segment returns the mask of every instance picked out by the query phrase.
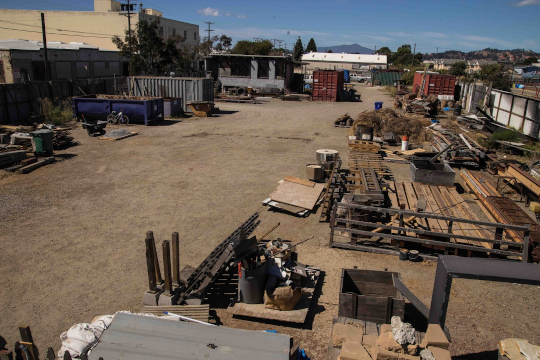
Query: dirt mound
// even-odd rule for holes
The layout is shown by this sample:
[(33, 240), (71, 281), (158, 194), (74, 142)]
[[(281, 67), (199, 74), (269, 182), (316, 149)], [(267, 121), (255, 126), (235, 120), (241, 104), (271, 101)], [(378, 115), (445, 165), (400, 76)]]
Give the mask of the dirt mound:
[(408, 135), (411, 142), (421, 142), (430, 141), (431, 135), (425, 131), (425, 126), (420, 120), (400, 115), (396, 113), (394, 109), (382, 109), (380, 110), (372, 111), (359, 114), (349, 130), (349, 135), (352, 136), (356, 135), (357, 128), (361, 125), (370, 126), (374, 127), (374, 136), (382, 136), (382, 132), (391, 132), (398, 136)]

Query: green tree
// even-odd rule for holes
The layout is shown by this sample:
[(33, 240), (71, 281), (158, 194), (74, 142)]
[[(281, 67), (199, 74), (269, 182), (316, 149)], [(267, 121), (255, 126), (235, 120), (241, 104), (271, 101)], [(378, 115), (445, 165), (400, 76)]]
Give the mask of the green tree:
[(505, 91), (511, 91), (511, 79), (509, 75), (503, 70), (504, 68), (503, 64), (487, 64), (483, 65), (478, 73), (478, 78), (483, 81), (485, 85), (489, 84), (491, 82), (494, 89)]
[(152, 21), (142, 20), (137, 24), (136, 30), (126, 30), (124, 40), (118, 36), (113, 36), (112, 41), (117, 47), (121, 56), (126, 56), (129, 60), (129, 71), (130, 75), (138, 75), (143, 72), (149, 74), (158, 74), (173, 68), (176, 61), (180, 54), (179, 45), (186, 40), (178, 35), (169, 36), (165, 41), (159, 33), (160, 21), (158, 17)]
[(334, 52), (330, 49), (326, 52), (328, 53), (332, 53)]
[(535, 57), (532, 57), (525, 59), (523, 62), (524, 65), (530, 65), (534, 63), (538, 63), (538, 59)]
[(462, 76), (466, 75), (466, 71), (468, 67), (468, 66), (467, 62), (463, 61), (460, 61), (455, 63), (450, 67), (449, 74), (456, 76)]
[(306, 47), (306, 53), (311, 52), (317, 52), (317, 47), (314, 39), (312, 38), (311, 38), (308, 43)]
[(294, 46), (293, 55), (294, 60), (296, 61), (300, 61), (303, 53), (303, 44), (301, 39), (300, 36), (299, 36)]
[(406, 85), (410, 85), (409, 86), (413, 84), (414, 76), (415, 72), (413, 71), (408, 71), (410, 72), (405, 72), (401, 77), (401, 81), (404, 81)]
[(255, 55), (268, 55), (271, 51), (273, 46), (271, 40), (264, 40), (259, 42), (255, 42), (247, 40), (242, 40), (237, 42), (235, 46), (230, 52), (234, 54)]
[(382, 47), (375, 52), (376, 54), (385, 55), (386, 55), (389, 59), (392, 54), (392, 51), (387, 47)]

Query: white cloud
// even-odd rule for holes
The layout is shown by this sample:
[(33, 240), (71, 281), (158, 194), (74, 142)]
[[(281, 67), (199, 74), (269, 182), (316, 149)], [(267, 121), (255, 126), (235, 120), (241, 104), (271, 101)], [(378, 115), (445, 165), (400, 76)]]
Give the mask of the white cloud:
[(431, 32), (426, 32), (422, 34), (424, 37), (439, 38), (446, 38), (449, 36), (443, 33)]
[(231, 15), (231, 13), (230, 12), (226, 12), (225, 15), (226, 17), (230, 17)]
[(402, 31), (397, 31), (399, 32), (388, 32), (389, 35), (399, 37), (405, 37), (414, 36), (411, 34), (409, 34)]
[(470, 43), (475, 43), (478, 45), (485, 45), (489, 44), (507, 47), (508, 48), (516, 48), (518, 47), (516, 43), (498, 39), (490, 37), (485, 37), (473, 35), (467, 35), (463, 36), (459, 36), (460, 39), (465, 40)]
[(237, 18), (241, 19), (239, 18), (246, 18), (246, 15), (240, 14), (238, 14), (237, 17)]
[(201, 14), (208, 16), (220, 16), (220, 13), (218, 9), (215, 9), (208, 7), (205, 9), (198, 10), (198, 13)]
[(368, 35), (361, 35), (359, 36), (365, 37), (379, 41), (387, 42), (391, 41), (395, 40), (394, 39), (382, 36)]
[(522, 6), (535, 5), (540, 5), (540, 0), (523, 0), (518, 3), (514, 5), (520, 7)]

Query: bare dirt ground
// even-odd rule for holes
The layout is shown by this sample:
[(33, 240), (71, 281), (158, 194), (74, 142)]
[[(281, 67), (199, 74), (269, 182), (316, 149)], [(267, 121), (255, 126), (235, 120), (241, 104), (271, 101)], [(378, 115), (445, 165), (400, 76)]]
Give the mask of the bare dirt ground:
[[(181, 264), (197, 266), (212, 249), (260, 207), (262, 202), (286, 175), (305, 177), (305, 165), (315, 161), (315, 150), (322, 148), (336, 149), (346, 158), (346, 129), (333, 127), (333, 120), (347, 112), (354, 117), (363, 110), (372, 110), (374, 101), (385, 101), (384, 107), (393, 105), (391, 99), (375, 88), (360, 87), (363, 103), (286, 102), (277, 100), (262, 105), (240, 104), (218, 104), (222, 112), (211, 118), (192, 118), (181, 121), (166, 121), (160, 126), (128, 126), (141, 135), (116, 142), (90, 138), (80, 127), (72, 132), (80, 145), (57, 153), (62, 160), (26, 175), (10, 176), (0, 180), (0, 272), (2, 279), (0, 290), (0, 333), (11, 347), (19, 338), (17, 325), (30, 324), (36, 342), (42, 353), (51, 345), (57, 351), (60, 345), (59, 335), (75, 323), (88, 322), (96, 315), (110, 314), (120, 310), (140, 311), (142, 295), (147, 285), (144, 240), (146, 230), (153, 230), (157, 240), (170, 239), (172, 232), (180, 232)], [(226, 326), (250, 329), (272, 329), (294, 336), (312, 359), (325, 359), (332, 319), (337, 313), (341, 269), (353, 267), (401, 272), (404, 283), (429, 307), (436, 264), (400, 262), (396, 257), (327, 248), (329, 225), (318, 221), (318, 213), (302, 219), (262, 209), (262, 222), (254, 234), (260, 236), (280, 220), (281, 226), (271, 235), (296, 242), (315, 234), (315, 239), (299, 246), (299, 261), (321, 267), (325, 273), (320, 295), (305, 326), (293, 326), (233, 318), (223, 309), (216, 309), (217, 320)], [(540, 311), (538, 287), (464, 280), (454, 280), (447, 322), (454, 341), (450, 348), (454, 355), (469, 354), (468, 358), (480, 358), (479, 353), (494, 350), (499, 339), (518, 336), (540, 345)], [(406, 169), (396, 164), (396, 174), (406, 181)]]

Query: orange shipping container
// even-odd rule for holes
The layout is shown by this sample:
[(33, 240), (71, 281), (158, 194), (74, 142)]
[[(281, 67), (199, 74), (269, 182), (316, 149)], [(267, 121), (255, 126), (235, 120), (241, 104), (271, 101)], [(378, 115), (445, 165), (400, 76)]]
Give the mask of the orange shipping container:
[[(454, 96), (456, 80), (456, 77), (452, 75), (430, 74), (426, 74), (426, 80), (424, 88), (423, 95), (447, 95)], [(424, 73), (418, 72), (414, 75), (413, 90), (416, 94), (421, 87), (423, 74)]]
[(344, 86), (344, 71), (313, 71), (313, 86), (312, 99), (315, 101), (331, 101), (335, 102), (341, 100), (341, 92)]

